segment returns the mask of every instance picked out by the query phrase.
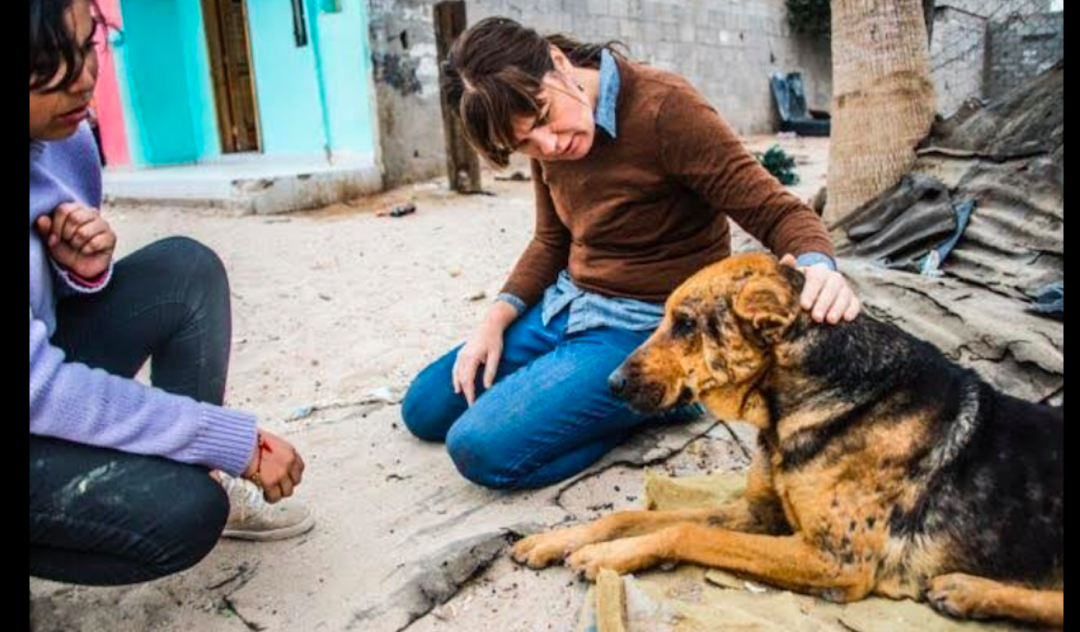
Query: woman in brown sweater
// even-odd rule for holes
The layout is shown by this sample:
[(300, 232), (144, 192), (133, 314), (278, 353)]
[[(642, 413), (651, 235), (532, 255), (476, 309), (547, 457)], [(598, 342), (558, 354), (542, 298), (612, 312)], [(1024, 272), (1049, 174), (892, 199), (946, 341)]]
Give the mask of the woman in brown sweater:
[(659, 325), (666, 296), (696, 271), (730, 255), (729, 217), (808, 276), (803, 303), (816, 320), (836, 323), (859, 314), (860, 303), (836, 268), (827, 231), (814, 211), (788, 192), (744, 149), (738, 137), (691, 84), (674, 74), (633, 63), (608, 45), (586, 45), (559, 35), (547, 38), (509, 19), (491, 18), (476, 25), (459, 39), (445, 65), (446, 87), (473, 146), (491, 164), (505, 168), (514, 152), (531, 158), (537, 210), (536, 233), (483, 322), (467, 343), (425, 369), (412, 385), (404, 403), (405, 424), (420, 440), (445, 442), (459, 471), (477, 484), (502, 489), (540, 488), (581, 472), (648, 422), (673, 422), (699, 414), (696, 408), (678, 411), (659, 421), (636, 413), (608, 391), (607, 378)]

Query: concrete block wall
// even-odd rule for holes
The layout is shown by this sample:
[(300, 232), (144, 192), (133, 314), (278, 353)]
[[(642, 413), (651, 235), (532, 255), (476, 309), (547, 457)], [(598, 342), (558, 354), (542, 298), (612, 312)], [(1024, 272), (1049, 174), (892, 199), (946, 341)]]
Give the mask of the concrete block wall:
[[(643, 62), (681, 73), (702, 91), (734, 127), (742, 133), (771, 133), (775, 128), (775, 115), (767, 80), (773, 70), (803, 72), (811, 108), (828, 110), (832, 89), (829, 41), (796, 36), (789, 28), (784, 0), (472, 0), (467, 4), (470, 24), (492, 15), (508, 16), (546, 33), (564, 32), (586, 41), (620, 40), (629, 46), (631, 56)], [(435, 177), (445, 170), (432, 9), (435, 0), (369, 0), (372, 50), (381, 124), (382, 156), (389, 184)]]

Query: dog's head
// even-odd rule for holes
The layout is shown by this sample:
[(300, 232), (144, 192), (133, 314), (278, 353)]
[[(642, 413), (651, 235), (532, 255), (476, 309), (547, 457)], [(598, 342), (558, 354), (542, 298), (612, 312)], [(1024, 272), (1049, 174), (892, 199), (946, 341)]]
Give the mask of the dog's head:
[(803, 274), (764, 254), (749, 254), (731, 257), (696, 274), (677, 289), (667, 302), (663, 321), (657, 330), (609, 379), (610, 388), (638, 411), (652, 413), (699, 401), (720, 418), (744, 419), (758, 423), (763, 403), (755, 388), (770, 365), (774, 347), (781, 342), (800, 314), (800, 296), (804, 282)]

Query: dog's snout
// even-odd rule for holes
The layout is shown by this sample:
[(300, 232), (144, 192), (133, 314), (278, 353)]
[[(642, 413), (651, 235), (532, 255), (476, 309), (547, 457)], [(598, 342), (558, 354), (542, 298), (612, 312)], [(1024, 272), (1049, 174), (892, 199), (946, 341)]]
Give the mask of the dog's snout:
[(610, 390), (616, 395), (620, 396), (625, 394), (629, 381), (622, 369), (619, 369), (611, 374), (608, 379), (608, 385)]
[(608, 377), (608, 385), (610, 390), (615, 396), (628, 404), (630, 408), (643, 413), (656, 412), (663, 406), (666, 392), (664, 385), (650, 380), (643, 374), (641, 366), (631, 358)]

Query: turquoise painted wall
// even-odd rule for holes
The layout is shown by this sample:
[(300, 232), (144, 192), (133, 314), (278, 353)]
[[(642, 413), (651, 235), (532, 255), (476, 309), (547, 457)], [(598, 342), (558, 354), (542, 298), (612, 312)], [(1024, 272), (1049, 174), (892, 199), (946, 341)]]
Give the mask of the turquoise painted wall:
[(211, 79), (199, 0), (126, 0), (121, 6), (124, 24), (123, 44), (120, 48), (122, 83), (133, 161), (136, 166), (177, 164), (197, 161), (220, 153)]
[(338, 152), (373, 156), (376, 150), (374, 96), (371, 90), (371, 57), (367, 38), (369, 31), (367, 4), (364, 0), (340, 0), (340, 12), (333, 13), (320, 11), (317, 20), (317, 41), (327, 115), (326, 120), (333, 149)]
[(188, 95), (192, 117), (191, 124), (196, 156), (198, 160), (212, 159), (221, 155), (221, 148), (213, 83), (205, 25), (200, 0), (173, 0), (179, 3), (180, 15), (180, 27), (184, 49), (183, 54), (186, 61)]
[[(253, 65), (263, 153), (281, 156), (323, 156), (328, 149), (339, 155), (374, 157), (377, 147), (374, 98), (372, 91), (366, 0), (338, 0), (339, 11), (325, 11), (328, 0), (307, 0), (309, 45), (297, 48), (294, 36), (291, 3), (287, 0), (247, 0)], [(117, 64), (133, 166), (154, 166), (203, 161), (221, 156), (211, 71), (200, 0), (123, 0), (124, 42), (117, 50)]]
[(287, 0), (247, 0), (253, 61), (264, 152), (268, 154), (308, 154), (325, 152), (327, 142), (322, 121), (322, 107), (313, 46), (298, 48), (294, 40), (291, 2)]

